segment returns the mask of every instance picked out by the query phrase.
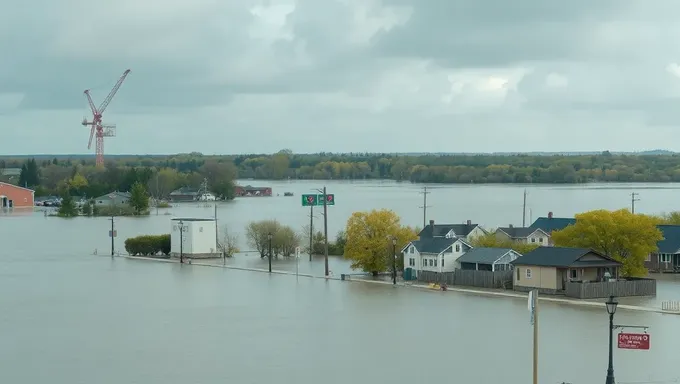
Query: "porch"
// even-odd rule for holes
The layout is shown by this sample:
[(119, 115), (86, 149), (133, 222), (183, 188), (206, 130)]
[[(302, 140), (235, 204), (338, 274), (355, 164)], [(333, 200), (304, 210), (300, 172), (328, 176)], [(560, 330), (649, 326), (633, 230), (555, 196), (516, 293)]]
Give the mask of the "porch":
[(566, 290), (567, 283), (575, 283), (606, 282), (617, 279), (619, 276), (618, 267), (600, 266), (599, 267), (563, 268), (556, 268), (557, 279), (556, 282), (556, 291)]
[(645, 262), (645, 266), (647, 267), (650, 272), (661, 272), (680, 273), (680, 254), (676, 253), (675, 254), (667, 253), (656, 253), (650, 255), (649, 259)]

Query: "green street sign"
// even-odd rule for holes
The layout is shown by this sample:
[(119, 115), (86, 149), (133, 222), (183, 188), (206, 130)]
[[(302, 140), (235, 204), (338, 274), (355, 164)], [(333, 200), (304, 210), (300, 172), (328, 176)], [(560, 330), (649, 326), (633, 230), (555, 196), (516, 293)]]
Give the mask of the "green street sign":
[[(302, 207), (309, 206), (324, 206), (324, 194), (302, 194)], [(334, 194), (326, 194), (326, 206), (332, 205), (336, 205), (335, 204)]]
[(315, 194), (303, 194), (302, 197), (302, 206), (314, 206), (318, 205), (317, 195)]

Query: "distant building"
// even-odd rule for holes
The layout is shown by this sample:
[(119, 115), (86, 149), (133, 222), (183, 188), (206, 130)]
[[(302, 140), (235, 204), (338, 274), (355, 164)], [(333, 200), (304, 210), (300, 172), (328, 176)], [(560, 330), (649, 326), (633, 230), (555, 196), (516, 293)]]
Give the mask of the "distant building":
[(175, 202), (182, 202), (197, 201), (199, 198), (199, 190), (195, 188), (187, 187), (183, 187), (174, 191), (169, 194), (170, 201)]
[(506, 241), (508, 240), (516, 243), (542, 245), (548, 245), (550, 235), (540, 228), (522, 227), (515, 227), (511, 225), (508, 227), (498, 227), (495, 233), (496, 238), (501, 241)]
[(235, 196), (240, 197), (255, 197), (268, 196), (272, 196), (272, 187), (255, 187), (248, 185), (246, 186), (235, 186)]
[(529, 228), (540, 229), (544, 232), (550, 236), (548, 243), (551, 245), (553, 244), (552, 237), (552, 232), (561, 230), (565, 228), (570, 225), (574, 225), (576, 222), (576, 218), (561, 218), (553, 216), (553, 212), (549, 212), (547, 217), (541, 217), (537, 218), (534, 222)]
[(680, 225), (658, 225), (657, 227), (662, 233), (663, 239), (657, 242), (657, 251), (649, 255), (645, 261), (645, 265), (650, 271), (657, 272), (676, 272), (680, 271)]
[(201, 218), (173, 218), (171, 221), (171, 257), (179, 257), (182, 253), (184, 257), (193, 258), (209, 258), (220, 257), (219, 251), (217, 247), (216, 228), (216, 220), (212, 218), (203, 219)]
[(442, 238), (455, 239), (457, 238), (462, 239), (468, 242), (472, 241), (474, 238), (485, 235), (487, 233), (480, 225), (473, 223), (469, 220), (462, 224), (435, 224), (435, 220), (430, 220), (429, 225), (425, 226), (418, 235), (420, 239), (431, 238)]
[(94, 199), (95, 205), (100, 206), (117, 206), (129, 204), (129, 201), (131, 197), (131, 194), (127, 192), (121, 192), (115, 191), (106, 195), (100, 196)]
[(0, 208), (4, 209), (13, 208), (34, 208), (34, 190), (17, 186), (9, 183), (0, 182)]

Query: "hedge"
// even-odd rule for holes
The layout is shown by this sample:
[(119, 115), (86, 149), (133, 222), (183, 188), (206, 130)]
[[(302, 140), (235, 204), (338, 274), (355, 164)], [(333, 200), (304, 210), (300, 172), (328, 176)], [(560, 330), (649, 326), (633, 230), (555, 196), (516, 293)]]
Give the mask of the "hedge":
[(170, 254), (171, 248), (171, 239), (170, 234), (166, 234), (162, 235), (146, 235), (125, 239), (125, 249), (129, 255), (135, 256), (137, 255), (152, 256), (161, 253), (166, 256)]

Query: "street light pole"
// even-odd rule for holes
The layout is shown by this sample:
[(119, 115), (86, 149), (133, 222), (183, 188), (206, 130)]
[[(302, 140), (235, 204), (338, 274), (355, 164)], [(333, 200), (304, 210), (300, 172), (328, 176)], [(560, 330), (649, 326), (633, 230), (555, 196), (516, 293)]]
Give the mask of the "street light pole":
[(268, 257), (269, 269), (269, 273), (273, 272), (272, 271), (272, 233), (268, 233), (268, 250), (269, 252)]
[(179, 223), (180, 241), (180, 263), (183, 263), (183, 221), (180, 220)]
[(615, 384), (614, 370), (613, 367), (613, 342), (614, 320), (614, 315), (616, 311), (618, 303), (614, 296), (610, 296), (609, 300), (605, 303), (607, 311), (609, 315), (609, 353), (608, 366), (606, 380), (606, 384)]
[(396, 257), (397, 259), (396, 253), (396, 249), (397, 239), (395, 238), (392, 239), (393, 251), (393, 285), (396, 285)]

